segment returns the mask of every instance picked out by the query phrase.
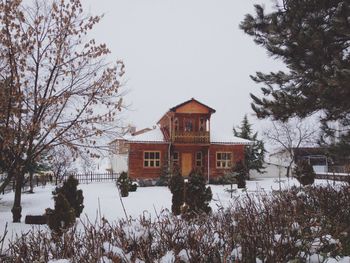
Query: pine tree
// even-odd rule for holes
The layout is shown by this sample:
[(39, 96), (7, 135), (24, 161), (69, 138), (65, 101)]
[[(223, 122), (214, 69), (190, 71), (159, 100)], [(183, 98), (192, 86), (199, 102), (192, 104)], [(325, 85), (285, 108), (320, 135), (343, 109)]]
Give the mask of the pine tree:
[(181, 206), (183, 205), (184, 201), (184, 180), (180, 173), (179, 169), (175, 168), (174, 168), (172, 176), (170, 177), (168, 186), (172, 194), (172, 213), (175, 215), (179, 215), (181, 212)]
[(247, 169), (245, 165), (244, 165), (242, 161), (240, 161), (236, 163), (234, 168), (233, 170), (236, 176), (237, 183), (237, 187), (240, 188), (245, 188), (246, 186)]
[(314, 183), (315, 175), (315, 173), (312, 166), (305, 160), (303, 160), (298, 162), (294, 170), (294, 177), (303, 185), (309, 185)]
[(128, 177), (128, 176), (127, 172), (122, 171), (118, 179), (117, 180), (117, 184), (120, 190), (122, 198), (123, 197), (127, 197), (129, 195), (130, 181)]
[(206, 187), (206, 182), (200, 170), (195, 170), (190, 173), (186, 191), (186, 203), (188, 204), (190, 213), (193, 212), (197, 214), (203, 213), (203, 212), (207, 214), (211, 212), (211, 207), (208, 205), (212, 198), (212, 192), (210, 187)]
[[(340, 137), (340, 143), (349, 145), (350, 107), (349, 99), (350, 95), (349, 85), (350, 81), (350, 55), (349, 51), (350, 31), (349, 19), (350, 7), (350, 1), (338, 0), (289, 0), (284, 2), (283, 6), (279, 6), (271, 13), (265, 13), (263, 6), (255, 5), (256, 12), (255, 16), (248, 14), (240, 24), (240, 28), (246, 33), (254, 38), (255, 43), (265, 48), (269, 55), (284, 62), (288, 70), (268, 73), (257, 72), (252, 78), (256, 83), (266, 85), (261, 88), (263, 94), (261, 98), (251, 94), (253, 100), (252, 107), (259, 118), (266, 118), (271, 117), (276, 120), (285, 121), (292, 117), (299, 117), (304, 118), (316, 112), (322, 113), (319, 117), (326, 135), (332, 137)], [(350, 147), (342, 147), (341, 153), (350, 156)], [(340, 134), (335, 127), (342, 127)], [(335, 122), (339, 125), (333, 126), (329, 125)]]
[(69, 228), (74, 225), (76, 216), (75, 215), (75, 211), (71, 206), (66, 198), (62, 193), (58, 193), (54, 198), (55, 203), (55, 207), (53, 210), (49, 208), (46, 209), (46, 213), (48, 220), (47, 225), (48, 223), (49, 228), (59, 236), (63, 234), (63, 232)]
[(78, 180), (71, 175), (71, 176), (68, 177), (67, 181), (64, 182), (62, 187), (57, 187), (53, 194), (56, 196), (60, 194), (62, 194), (66, 199), (75, 212), (75, 216), (78, 218), (82, 212), (84, 207), (83, 202), (84, 199), (82, 190), (78, 190), (77, 187), (79, 183)]
[(244, 152), (245, 156), (245, 164), (247, 171), (247, 175), (249, 179), (249, 174), (250, 170), (255, 170), (260, 173), (263, 173), (264, 165), (265, 150), (263, 141), (257, 139), (258, 134), (257, 132), (253, 134), (253, 132), (251, 128), (251, 124), (249, 123), (247, 115), (245, 115), (241, 123), (241, 126), (238, 127), (238, 131), (236, 128), (233, 128), (233, 132), (235, 136), (252, 141), (254, 143), (251, 145), (246, 147)]

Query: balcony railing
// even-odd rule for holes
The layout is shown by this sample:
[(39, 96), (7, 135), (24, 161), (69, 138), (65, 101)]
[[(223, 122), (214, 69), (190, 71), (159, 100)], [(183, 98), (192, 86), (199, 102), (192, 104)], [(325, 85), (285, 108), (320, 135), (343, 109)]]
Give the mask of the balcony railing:
[(205, 144), (209, 144), (210, 142), (210, 133), (206, 131), (199, 132), (175, 131), (173, 134), (172, 138), (172, 142), (179, 143), (192, 143)]

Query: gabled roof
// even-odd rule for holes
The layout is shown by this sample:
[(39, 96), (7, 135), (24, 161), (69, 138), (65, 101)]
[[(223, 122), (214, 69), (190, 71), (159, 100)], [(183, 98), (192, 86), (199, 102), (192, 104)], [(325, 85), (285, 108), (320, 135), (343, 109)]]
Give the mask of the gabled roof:
[(185, 105), (190, 103), (195, 102), (204, 107), (208, 109), (210, 113), (215, 113), (216, 111), (216, 110), (204, 104), (193, 98), (191, 98), (191, 99), (175, 106), (171, 108), (170, 107), (170, 111), (174, 112), (179, 108)]

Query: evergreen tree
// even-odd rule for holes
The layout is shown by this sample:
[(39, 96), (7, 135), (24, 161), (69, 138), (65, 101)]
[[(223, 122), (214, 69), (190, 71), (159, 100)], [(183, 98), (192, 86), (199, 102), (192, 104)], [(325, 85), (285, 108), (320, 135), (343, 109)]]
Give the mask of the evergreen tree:
[(117, 184), (120, 190), (122, 198), (123, 197), (127, 197), (129, 195), (130, 181), (128, 177), (128, 176), (127, 172), (123, 171), (120, 175), (117, 180)]
[(247, 171), (247, 175), (249, 179), (249, 170), (255, 170), (260, 173), (263, 173), (264, 165), (265, 150), (263, 141), (257, 139), (258, 132), (254, 133), (251, 128), (251, 124), (249, 123), (247, 115), (245, 115), (241, 123), (241, 126), (238, 127), (238, 131), (236, 128), (233, 128), (233, 132), (235, 136), (252, 141), (253, 144), (245, 147), (245, 164)]
[(294, 177), (303, 185), (309, 185), (314, 183), (315, 175), (315, 173), (312, 166), (305, 160), (303, 160), (298, 162), (294, 170)]
[[(350, 107), (349, 99), (350, 95), (349, 85), (350, 81), (350, 55), (349, 51), (350, 31), (349, 19), (350, 7), (350, 1), (338, 0), (289, 0), (284, 2), (283, 6), (277, 6), (273, 12), (267, 14), (262, 6), (255, 5), (256, 12), (255, 16), (248, 14), (239, 26), (246, 33), (254, 38), (255, 43), (265, 48), (270, 56), (282, 60), (289, 70), (267, 73), (258, 72), (252, 78), (255, 82), (266, 85), (262, 88), (263, 98), (250, 94), (253, 100), (252, 107), (259, 118), (271, 117), (277, 120), (285, 121), (294, 116), (304, 118), (316, 112), (322, 112), (320, 119), (326, 135), (332, 137), (340, 137), (339, 143), (349, 145)], [(341, 154), (350, 156), (350, 147), (341, 147)], [(338, 125), (332, 125), (335, 121)]]
[(246, 186), (247, 169), (245, 165), (244, 165), (242, 161), (238, 161), (240, 162), (237, 162), (233, 170), (236, 175), (237, 185), (238, 188), (245, 188)]
[(175, 215), (179, 215), (181, 212), (181, 206), (183, 205), (184, 201), (184, 180), (180, 173), (180, 172), (178, 168), (174, 168), (172, 176), (170, 177), (168, 186), (172, 194), (172, 213)]
[(189, 207), (189, 212), (193, 212), (197, 214), (202, 213), (207, 213), (207, 214), (211, 212), (211, 207), (208, 205), (212, 198), (212, 192), (210, 187), (206, 187), (206, 182), (200, 170), (195, 170), (190, 173), (187, 187), (186, 192), (186, 202)]
[(75, 215), (75, 210), (71, 206), (66, 198), (62, 193), (58, 193), (54, 198), (55, 203), (55, 207), (53, 210), (49, 208), (46, 209), (46, 214), (48, 219), (47, 223), (50, 229), (54, 232), (59, 235), (62, 235), (65, 230), (74, 225), (76, 216)]
[(84, 199), (82, 190), (77, 190), (77, 185), (79, 184), (78, 180), (71, 175), (71, 176), (68, 177), (67, 181), (64, 182), (62, 187), (57, 187), (55, 191), (53, 193), (56, 197), (60, 194), (62, 194), (66, 199), (70, 205), (74, 210), (75, 214), (76, 217), (80, 217), (80, 215), (82, 212), (84, 207), (83, 202)]

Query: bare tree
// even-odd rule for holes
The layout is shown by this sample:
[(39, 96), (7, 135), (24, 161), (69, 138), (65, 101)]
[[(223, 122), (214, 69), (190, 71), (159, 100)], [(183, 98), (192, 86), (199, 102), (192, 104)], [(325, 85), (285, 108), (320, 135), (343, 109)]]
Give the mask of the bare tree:
[(7, 176), (6, 180), (0, 187), (0, 192), (13, 177), (16, 181), (15, 199), (12, 210), (14, 222), (19, 222), (21, 217), (21, 188), (25, 174), (30, 166), (39, 160), (41, 155), (59, 146), (69, 150), (75, 156), (84, 151), (92, 157), (99, 156), (95, 149), (102, 149), (101, 139), (107, 136), (115, 136), (119, 126), (117, 116), (122, 107), (119, 78), (124, 74), (123, 62), (111, 63), (105, 59), (110, 52), (105, 44), (96, 44), (94, 39), (87, 39), (87, 34), (100, 20), (100, 16), (85, 15), (80, 0), (35, 0), (29, 6), (20, 0), (1, 0), (0, 5), (0, 88), (1, 92), (0, 105), (1, 112), (0, 131), (0, 163)]
[(277, 147), (280, 152), (286, 154), (288, 163), (287, 169), (286, 176), (289, 177), (291, 168), (295, 159), (294, 150), (298, 148), (310, 145), (314, 145), (317, 140), (317, 126), (313, 122), (309, 120), (303, 120), (296, 118), (288, 120), (288, 122), (272, 121), (272, 126), (264, 131), (263, 135), (267, 140), (271, 144)]

